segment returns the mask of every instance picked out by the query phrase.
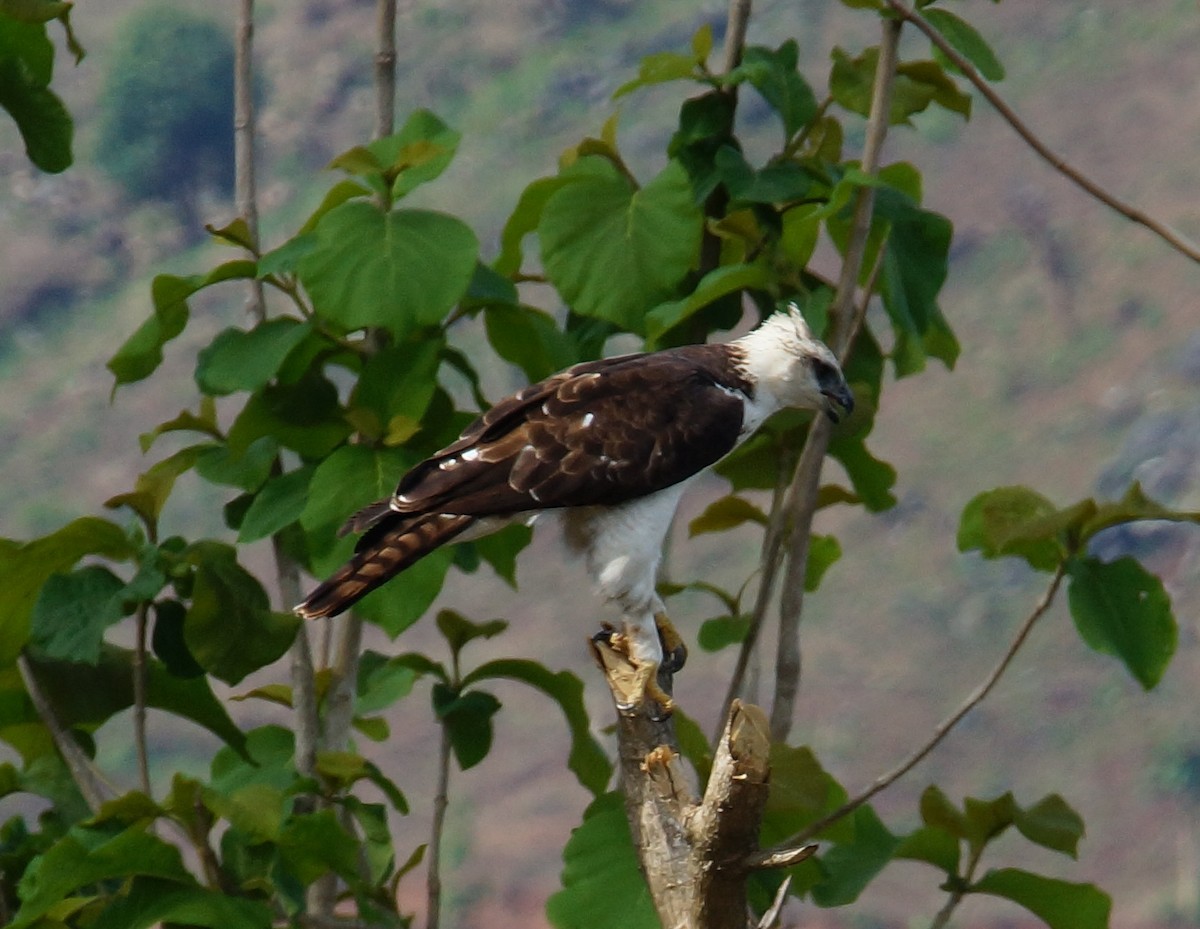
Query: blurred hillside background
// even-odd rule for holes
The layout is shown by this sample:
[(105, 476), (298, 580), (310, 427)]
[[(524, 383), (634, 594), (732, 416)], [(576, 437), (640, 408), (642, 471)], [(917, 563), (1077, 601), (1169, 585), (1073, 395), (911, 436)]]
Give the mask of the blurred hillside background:
[[(848, 788), (863, 786), (927, 736), (992, 666), (1039, 591), (1022, 565), (958, 555), (953, 540), (962, 506), (980, 489), (1027, 482), (1061, 505), (1091, 494), (1118, 496), (1134, 477), (1164, 504), (1200, 510), (1200, 269), (1147, 233), (1107, 211), (1038, 160), (982, 100), (967, 125), (936, 111), (890, 135), (884, 161), (914, 160), (926, 177), (925, 204), (955, 222), (951, 275), (940, 304), (964, 345), (957, 374), (938, 369), (890, 388), (869, 447), (899, 470), (899, 506), (879, 517), (822, 510), (817, 530), (838, 535), (845, 552), (809, 604), (796, 743), (808, 743)], [(157, 272), (189, 273), (212, 264), (194, 220), (224, 224), (235, 212), (217, 184), (189, 193), (191, 206), (135, 201), (111, 174), (112, 136), (103, 133), (106, 82), (123, 66), (118, 45), (156, 3), (110, 0), (101, 9), (80, 3), (74, 23), (89, 56), (76, 68), (60, 48), (55, 84), (77, 122), (76, 165), (59, 177), (30, 168), (14, 126), (0, 122), (0, 464), (6, 485), (0, 535), (19, 539), (47, 531), (126, 489), (144, 466), (136, 435), (193, 402), (194, 347), (242, 316), (242, 294), (234, 287), (194, 303), (199, 322), (168, 349), (166, 373), (115, 395), (103, 363), (150, 311), (149, 280)], [(1135, 549), (1168, 585), (1181, 626), (1179, 651), (1161, 686), (1145, 694), (1117, 662), (1085, 649), (1058, 603), (993, 696), (928, 760), (876, 805), (897, 829), (915, 826), (919, 792), (935, 780), (953, 797), (993, 795), (1011, 787), (1021, 803), (1059, 791), (1089, 824), (1078, 864), (1047, 857), (1029, 865), (1074, 881), (1094, 881), (1115, 896), (1114, 927), (1200, 927), (1200, 530), (1158, 526), (1106, 540), (1114, 551)], [(611, 96), (648, 52), (682, 48), (703, 21), (723, 27), (725, 3), (616, 0), (447, 0), (400, 4), (398, 112), (428, 106), (464, 135), (454, 166), (418, 198), (467, 220), (493, 257), (501, 226), (522, 188), (613, 112)], [(1200, 16), (1195, 0), (1012, 0), (996, 5), (976, 1), (964, 13), (995, 47), (1009, 74), (998, 88), (1049, 145), (1106, 187), (1193, 238), (1200, 238)], [(559, 852), (588, 798), (565, 770), (566, 732), (540, 701), (513, 690), (497, 723), (498, 749), (482, 766), (459, 776), (450, 816), (448, 925), (497, 928), (544, 925), (543, 900), (558, 886)], [(256, 40), (260, 83), (260, 200), (267, 246), (317, 204), (331, 157), (370, 136), (372, 3), (365, 0), (259, 0)], [(565, 560), (553, 532), (542, 531), (519, 565), (520, 595), (489, 575), (451, 576), (441, 602), (474, 617), (505, 616), (514, 628), (479, 651), (527, 653), (583, 676), (600, 719), (607, 701), (582, 643), (601, 618), (580, 567)], [(875, 19), (823, 0), (758, 0), (748, 40), (772, 45), (797, 37), (806, 76), (821, 92), (833, 44), (855, 52), (878, 41)], [(887, 927), (926, 923), (940, 903), (932, 871), (911, 862), (892, 866), (847, 915), (804, 910), (803, 926)], [(740, 552), (686, 536), (686, 522), (721, 490), (716, 479), (684, 502), (669, 566), (673, 578), (711, 577), (735, 585), (754, 565), (757, 536)], [(671, 83), (621, 100), (620, 142), (636, 174), (656, 170), (680, 97)], [(434, 727), (420, 698), (401, 707), (387, 752), (415, 809), (429, 809)], [(694, 653), (675, 685), (681, 706), (710, 730), (734, 655)], [(163, 522), (225, 537), (219, 499), (196, 483), (194, 493), (176, 493)], [(206, 767), (214, 744), (161, 726), (151, 729), (165, 771)], [(1020, 926), (1025, 914), (972, 898), (958, 913), (961, 926)], [(714, 605), (681, 597), (673, 614), (690, 636)], [(484, 385), (492, 399), (519, 384), (518, 373), (496, 363)], [(162, 67), (195, 82), (202, 61), (175, 60)], [(404, 649), (434, 640), (424, 623), (405, 633)], [(202, 8), (229, 33), (233, 4)], [(741, 120), (774, 130), (748, 97)], [(424, 840), (426, 825), (414, 816), (409, 848)]]

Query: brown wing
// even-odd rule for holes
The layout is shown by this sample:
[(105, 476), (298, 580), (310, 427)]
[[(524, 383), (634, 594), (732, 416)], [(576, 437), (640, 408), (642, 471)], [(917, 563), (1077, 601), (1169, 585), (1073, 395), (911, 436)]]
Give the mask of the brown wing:
[(722, 381), (721, 347), (701, 346), (646, 355), (636, 355), (583, 364), (527, 388), (500, 403), (469, 427), (460, 439), (404, 475), (390, 504), (392, 512), (497, 515), (536, 509), (620, 503), (675, 484), (720, 459), (734, 447), (742, 426), (744, 398)]

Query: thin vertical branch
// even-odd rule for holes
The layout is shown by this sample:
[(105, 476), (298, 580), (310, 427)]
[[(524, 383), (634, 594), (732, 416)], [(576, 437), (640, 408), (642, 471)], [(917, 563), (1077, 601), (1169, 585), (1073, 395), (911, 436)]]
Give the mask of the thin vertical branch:
[(146, 728), (147, 708), (146, 678), (147, 630), (147, 616), (148, 604), (144, 601), (138, 605), (135, 617), (136, 629), (135, 647), (132, 660), (133, 690), (133, 733), (140, 785), (142, 792), (150, 796), (152, 787), (150, 777)]
[(740, 64), (745, 44), (745, 40), (752, 4), (751, 0), (731, 0), (728, 10), (727, 23), (723, 47), (723, 73), (728, 73)]
[[(235, 192), (237, 213), (245, 223), (252, 251), (258, 251), (259, 239), (255, 161), (256, 121), (253, 82), (253, 0), (239, 0), (236, 28), (234, 91)], [(259, 322), (266, 318), (266, 309), (263, 282), (255, 278), (250, 282), (245, 304), (248, 315)]]
[(380, 138), (393, 134), (394, 128), (396, 66), (395, 24), (396, 16), (396, 0), (377, 0), (377, 47), (374, 60), (375, 97), (376, 103), (375, 137)]
[[(812, 424), (794, 476), (791, 495), (794, 515), (781, 595), (775, 693), (770, 718), (771, 739), (784, 741), (791, 729), (801, 673), (799, 630), (802, 615), (809, 542), (815, 512), (822, 464), (828, 447), (831, 432), (829, 423), (821, 417)], [(842, 355), (853, 334), (857, 284), (865, 255), (874, 202), (874, 187), (864, 185), (858, 192), (851, 235), (845, 253), (834, 304), (831, 310), (828, 340), (835, 353)], [(902, 21), (887, 19), (882, 21), (882, 37), (869, 114), (861, 168), (869, 176), (877, 170), (887, 131)]]
[(440, 736), (436, 793), (434, 799), (430, 840), (427, 852), (428, 863), (427, 880), (427, 929), (439, 929), (442, 885), (440, 871), (440, 855), (447, 808), (451, 753), (451, 745), (447, 726), (442, 724)]

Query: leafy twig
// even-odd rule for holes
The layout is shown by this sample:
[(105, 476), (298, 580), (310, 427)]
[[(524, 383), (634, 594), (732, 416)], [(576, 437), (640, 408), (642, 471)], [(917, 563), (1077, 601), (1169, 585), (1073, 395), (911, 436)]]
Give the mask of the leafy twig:
[(897, 0), (886, 0), (887, 7), (898, 16), (914, 25), (960, 70), (1001, 116), (1037, 154), (1059, 172), (1100, 202), (1132, 221), (1152, 231), (1173, 248), (1194, 261), (1200, 262), (1200, 247), (1173, 229), (1113, 195), (1050, 149), (1023, 121), (1017, 114), (995, 91), (971, 64), (918, 12)]
[(1055, 573), (1049, 586), (1019, 629), (1003, 656), (989, 675), (967, 698), (957, 710), (937, 726), (931, 738), (894, 768), (879, 777), (866, 789), (846, 802), (839, 808), (774, 848), (766, 850), (754, 859), (754, 867), (759, 862), (801, 846), (834, 823), (848, 815), (907, 773), (935, 749), (958, 723), (990, 693), (1010, 665), (1036, 623), (1045, 613), (1053, 602), (1065, 573), (1065, 564), (1061, 564)]
[[(830, 438), (829, 422), (818, 417), (811, 427), (792, 482), (793, 519), (781, 597), (779, 639), (776, 661), (775, 692), (770, 721), (772, 739), (785, 740), (792, 724), (801, 671), (799, 626), (802, 614), (809, 542), (816, 506), (821, 469)], [(854, 308), (858, 280), (866, 250), (874, 202), (874, 187), (864, 185), (858, 192), (851, 233), (845, 253), (833, 307), (830, 312), (830, 345), (840, 355), (846, 352), (856, 331)], [(877, 170), (886, 133), (902, 23), (885, 19), (861, 165), (862, 171), (870, 176)]]
[(985, 846), (981, 845), (972, 851), (965, 871), (961, 880), (953, 881), (949, 896), (945, 904), (934, 917), (930, 929), (943, 929), (948, 925), (950, 917), (961, 902), (974, 877)]

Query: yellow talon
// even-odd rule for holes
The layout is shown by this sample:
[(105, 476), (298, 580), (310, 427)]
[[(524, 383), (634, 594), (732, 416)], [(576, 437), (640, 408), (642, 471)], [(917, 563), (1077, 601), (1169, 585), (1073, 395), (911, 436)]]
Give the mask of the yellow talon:
[(687, 659), (688, 649), (682, 637), (674, 626), (665, 612), (659, 612), (654, 615), (654, 619), (664, 652), (665, 660), (668, 669), (672, 674), (682, 669)]

